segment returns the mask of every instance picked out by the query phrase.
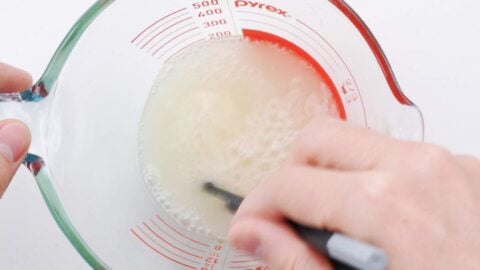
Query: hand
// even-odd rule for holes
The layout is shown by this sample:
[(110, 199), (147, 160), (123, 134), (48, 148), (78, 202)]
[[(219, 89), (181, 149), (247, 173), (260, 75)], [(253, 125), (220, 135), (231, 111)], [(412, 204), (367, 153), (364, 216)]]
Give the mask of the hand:
[(291, 161), (269, 179), (263, 182), (246, 197), (233, 221), (229, 237), (232, 244), (240, 249), (256, 253), (274, 270), (295, 270), (332, 269), (328, 261), (300, 240), (284, 221), (287, 218), (303, 225), (337, 231), (381, 247), (388, 253), (390, 270), (439, 269), (478, 269), (480, 262), (480, 161), (472, 157), (454, 155), (442, 148), (428, 144), (396, 140), (365, 129), (355, 128), (341, 122), (329, 119), (316, 119), (300, 136)]
[[(20, 122), (15, 120), (4, 120), (0, 122), (0, 198), (1, 198), (16, 171), (24, 159), (30, 143), (30, 134), (28, 128)], [(25, 89), (31, 86), (32, 80), (29, 74), (21, 70), (0, 62), (0, 93), (17, 92)]]

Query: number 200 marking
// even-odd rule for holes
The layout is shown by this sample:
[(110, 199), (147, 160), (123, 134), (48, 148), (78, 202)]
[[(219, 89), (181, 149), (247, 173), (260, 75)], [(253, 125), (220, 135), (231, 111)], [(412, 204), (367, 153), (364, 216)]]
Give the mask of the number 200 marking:
[(223, 32), (210, 33), (209, 36), (210, 39), (219, 38), (230, 36), (232, 35), (231, 31), (221, 31)]

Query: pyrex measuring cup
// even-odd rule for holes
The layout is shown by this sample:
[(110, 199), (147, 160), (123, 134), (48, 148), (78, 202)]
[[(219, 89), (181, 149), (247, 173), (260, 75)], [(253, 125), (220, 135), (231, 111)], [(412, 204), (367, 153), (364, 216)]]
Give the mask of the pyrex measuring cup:
[(256, 258), (231, 249), (227, 243), (206, 238), (191, 232), (166, 214), (154, 200), (144, 182), (138, 156), (137, 135), (143, 109), (154, 80), (164, 64), (189, 47), (216, 38), (235, 36), (272, 42), (289, 49), (311, 64), (326, 81), (333, 94), (342, 118), (353, 124), (371, 128), (398, 138), (423, 139), (422, 117), (419, 111), (401, 92), (386, 59), (371, 33), (361, 20), (343, 1), (337, 0), (255, 0), (251, 1), (237, 0), (125, 0), (117, 1), (99, 0), (82, 16), (63, 41), (43, 75), (33, 87), (20, 94), (1, 95), (0, 118), (15, 117), (27, 122), (32, 130), (34, 139), (30, 153), (25, 162), (35, 176), (41, 191), (57, 223), (84, 259), (95, 269), (264, 269), (264, 264)]

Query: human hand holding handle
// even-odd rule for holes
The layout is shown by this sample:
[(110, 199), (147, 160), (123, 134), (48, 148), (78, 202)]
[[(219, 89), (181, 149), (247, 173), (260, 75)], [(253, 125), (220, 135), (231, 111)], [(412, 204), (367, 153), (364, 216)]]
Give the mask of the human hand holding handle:
[(428, 144), (396, 140), (365, 129), (353, 127), (336, 120), (319, 118), (312, 122), (299, 137), (292, 160), (267, 180), (263, 182), (246, 197), (234, 219), (229, 237), (232, 244), (238, 248), (258, 254), (274, 270), (294, 270), (333, 269), (327, 259), (304, 242), (284, 220), (291, 220), (310, 227), (340, 232), (384, 249), (388, 254), (390, 270), (441, 269), (478, 269), (480, 249), (480, 163), (476, 158), (454, 155), (440, 147)]
[[(27, 152), (30, 142), (30, 134), (28, 128), (22, 123), (18, 121), (9, 119), (0, 121), (0, 199), (8, 186), (13, 176), (22, 162)], [(0, 93), (8, 93), (21, 91), (31, 86), (32, 82), (31, 76), (26, 72), (1, 62), (0, 63)]]

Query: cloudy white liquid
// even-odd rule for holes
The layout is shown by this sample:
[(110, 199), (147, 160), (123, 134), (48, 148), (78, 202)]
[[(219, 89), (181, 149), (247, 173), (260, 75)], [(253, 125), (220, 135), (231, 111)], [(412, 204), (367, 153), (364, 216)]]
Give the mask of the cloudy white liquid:
[(226, 39), (206, 42), (183, 53), (168, 64), (158, 77), (144, 111), (142, 126), (140, 132), (140, 153), (146, 181), (154, 196), (167, 212), (187, 228), (200, 234), (215, 238), (224, 238), (227, 234), (232, 214), (227, 211), (222, 201), (204, 192), (202, 186), (207, 180), (240, 195), (244, 195), (281, 165), (288, 157), (297, 134), (317, 113), (337, 117), (338, 113), (328, 89), (314, 69), (293, 53), (269, 43), (248, 41), (244, 39)]

